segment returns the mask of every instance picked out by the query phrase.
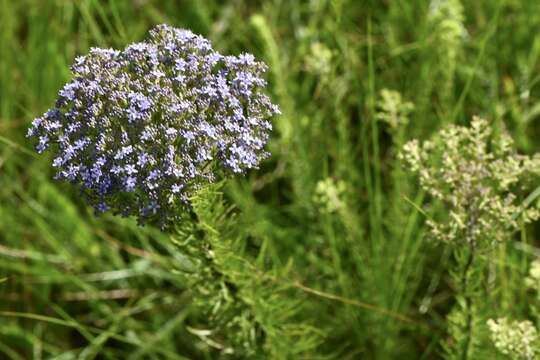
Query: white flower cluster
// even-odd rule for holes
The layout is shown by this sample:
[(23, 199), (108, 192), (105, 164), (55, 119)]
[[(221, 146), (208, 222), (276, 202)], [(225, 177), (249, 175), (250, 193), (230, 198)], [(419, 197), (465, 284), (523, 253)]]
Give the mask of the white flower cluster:
[(433, 76), (439, 80), (436, 92), (437, 92), (443, 107), (448, 106), (453, 99), (454, 93), (455, 74), (459, 63), (460, 57), (463, 53), (463, 46), (468, 34), (464, 25), (464, 9), (460, 0), (431, 0), (430, 3), (428, 17), (428, 22), (434, 57), (435, 62), (433, 72)]
[(452, 44), (452, 45), (458, 42), (463, 38), (467, 36), (467, 32), (463, 24), (464, 17), (463, 12), (463, 7), (459, 0), (432, 0), (430, 3), (430, 7), (428, 17), (432, 26), (436, 28), (438, 40)]
[(310, 52), (308, 57), (306, 57), (305, 62), (306, 70), (316, 75), (322, 76), (326, 75), (330, 72), (332, 68), (333, 52), (327, 46), (320, 42), (313, 42), (310, 47)]
[(535, 290), (538, 294), (540, 297), (540, 260), (534, 260), (531, 264), (531, 266), (529, 270), (529, 273), (525, 280), (525, 284), (531, 289)]
[(318, 182), (315, 189), (315, 193), (313, 198), (314, 202), (318, 205), (322, 212), (333, 213), (343, 209), (345, 205), (344, 200), (344, 196), (346, 192), (347, 188), (346, 184), (342, 181), (337, 181), (331, 178), (327, 178)]
[(528, 359), (526, 360), (538, 359), (540, 352), (539, 333), (531, 321), (510, 321), (504, 317), (496, 320), (490, 319), (487, 324), (491, 333), (491, 338), (496, 348), (502, 353), (509, 356), (513, 359)]
[(409, 120), (408, 116), (414, 108), (413, 103), (404, 100), (399, 92), (397, 91), (386, 89), (382, 89), (379, 96), (378, 107), (378, 111), (376, 115), (377, 120), (387, 123), (392, 131), (402, 126), (406, 126), (408, 124)]
[(406, 144), (399, 156), (405, 162), (408, 170), (419, 177), (421, 187), (434, 198), (441, 201), (447, 208), (448, 218), (430, 219), (427, 223), (434, 237), (445, 242), (464, 243), (474, 246), (478, 245), (481, 240), (487, 245), (503, 241), (510, 233), (518, 228), (518, 213), (526, 223), (540, 218), (540, 212), (534, 207), (524, 209), (514, 193), (520, 180), (527, 180), (540, 173), (540, 155), (532, 157), (518, 154), (513, 148), (512, 138), (505, 134), (494, 134), (486, 120), (475, 117), (469, 127), (451, 125), (443, 129), (436, 139), (422, 143), (414, 139)]

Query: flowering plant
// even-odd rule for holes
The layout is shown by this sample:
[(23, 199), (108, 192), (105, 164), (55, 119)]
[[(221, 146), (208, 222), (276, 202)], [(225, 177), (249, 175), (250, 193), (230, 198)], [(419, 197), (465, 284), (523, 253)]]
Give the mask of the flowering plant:
[(56, 178), (79, 184), (88, 202), (98, 212), (112, 211), (126, 216), (135, 215), (141, 223), (150, 221), (164, 227), (180, 217), (181, 211), (190, 207), (190, 198), (202, 185), (216, 181), (219, 177), (242, 172), (255, 167), (269, 154), (264, 150), (272, 126), (269, 119), (280, 111), (263, 92), (267, 82), (261, 78), (267, 67), (251, 55), (225, 56), (214, 50), (208, 40), (187, 30), (181, 30), (165, 25), (160, 25), (151, 30), (147, 41), (131, 44), (122, 51), (93, 48), (88, 55), (77, 58), (71, 68), (73, 80), (60, 91), (55, 106), (33, 122), (27, 136), (37, 139), (36, 150), (40, 153), (50, 148), (54, 155), (53, 166), (57, 168)]

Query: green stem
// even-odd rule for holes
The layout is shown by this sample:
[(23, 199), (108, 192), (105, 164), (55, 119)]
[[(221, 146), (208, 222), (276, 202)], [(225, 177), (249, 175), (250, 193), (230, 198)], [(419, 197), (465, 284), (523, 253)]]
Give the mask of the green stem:
[(471, 296), (469, 293), (469, 272), (471, 268), (474, 261), (475, 256), (474, 251), (474, 244), (470, 244), (466, 262), (462, 272), (461, 283), (461, 290), (464, 295), (465, 301), (465, 305), (466, 323), (465, 332), (466, 334), (464, 347), (463, 352), (461, 356), (462, 360), (467, 360), (469, 357), (469, 350), (473, 331), (472, 300)]

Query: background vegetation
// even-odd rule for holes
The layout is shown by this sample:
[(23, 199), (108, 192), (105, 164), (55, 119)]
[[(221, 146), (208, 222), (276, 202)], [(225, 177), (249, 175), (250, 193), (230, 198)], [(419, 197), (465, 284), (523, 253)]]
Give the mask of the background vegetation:
[[(16, 359), (135, 358), (256, 358), (423, 359), (440, 358), (448, 338), (446, 317), (453, 305), (455, 292), (448, 273), (453, 261), (446, 246), (427, 237), (422, 214), (416, 210), (424, 196), (402, 168), (396, 154), (406, 139), (426, 138), (446, 123), (468, 124), (473, 114), (487, 118), (496, 128), (508, 127), (521, 153), (540, 151), (540, 35), (540, 2), (533, 0), (462, 1), (426, 0), (195, 1), (141, 0), (0, 0), (0, 358)], [(30, 121), (51, 106), (59, 89), (69, 78), (69, 64), (92, 46), (122, 48), (129, 43), (143, 39), (148, 29), (159, 22), (186, 28), (210, 38), (221, 53), (251, 52), (268, 64), (272, 98), (282, 107), (269, 148), (273, 155), (260, 170), (226, 183), (223, 202), (217, 193), (197, 202), (198, 228), (181, 229), (181, 234), (202, 236), (213, 246), (212, 265), (188, 261), (193, 250), (180, 235), (172, 238), (154, 228), (137, 228), (135, 220), (93, 215), (70, 186), (53, 181), (48, 155), (36, 156), (24, 136)], [(532, 295), (522, 285), (531, 260), (539, 254), (538, 226), (523, 227), (516, 239), (487, 257), (491, 284), (488, 315), (527, 318)], [(483, 342), (487, 360), (500, 356), (488, 340)], [(402, 98), (394, 107), (383, 89), (398, 91)]]

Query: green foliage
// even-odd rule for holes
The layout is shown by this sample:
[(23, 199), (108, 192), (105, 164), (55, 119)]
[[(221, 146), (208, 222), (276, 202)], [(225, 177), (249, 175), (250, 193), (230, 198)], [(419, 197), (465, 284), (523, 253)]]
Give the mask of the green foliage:
[[(470, 358), (491, 360), (503, 355), (490, 339), (487, 319), (531, 319), (538, 330), (537, 293), (525, 284), (531, 261), (538, 255), (538, 226), (525, 221), (536, 216), (538, 198), (537, 157), (521, 157), (539, 151), (539, 129), (540, 3), (535, 0), (464, 1), (448, 0), (375, 1), (339, 0), (282, 1), (212, 0), (84, 0), (76, 1), (0, 0), (0, 257), (0, 359), (210, 359), (219, 358), (324, 359), (431, 359), (468, 349)], [(172, 235), (113, 216), (96, 217), (69, 186), (54, 181), (47, 156), (34, 156), (24, 135), (31, 119), (45, 111), (69, 76), (68, 65), (92, 46), (120, 48), (142, 38), (150, 27), (164, 22), (177, 27), (187, 27), (209, 38), (221, 53), (252, 52), (270, 66), (268, 77), (274, 102), (279, 103), (284, 114), (276, 120), (270, 146), (271, 158), (248, 176), (198, 194), (196, 211)], [(433, 188), (443, 192), (437, 202), (407, 171), (397, 153), (411, 137), (437, 144), (436, 151), (426, 149)], [(474, 255), (462, 236), (467, 196), (481, 206), (483, 226)], [(480, 152), (470, 140), (451, 141), (470, 133), (469, 120), (474, 114), (490, 120), (489, 145)], [(482, 178), (444, 163), (442, 148), (447, 150), (455, 166), (478, 165), (491, 176)], [(498, 339), (512, 339), (534, 331), (510, 320), (506, 323), (514, 332), (499, 331)], [(449, 246), (433, 241), (433, 223)], [(442, 128), (453, 137), (431, 136)], [(474, 189), (489, 189), (489, 193), (474, 194)], [(510, 149), (508, 135), (516, 142)]]
[(173, 240), (182, 253), (188, 255), (188, 260), (196, 263), (187, 270), (185, 281), (192, 294), (195, 309), (200, 313), (196, 324), (191, 325), (188, 331), (199, 337), (202, 342), (224, 354), (229, 354), (239, 358), (273, 358), (294, 359), (299, 357), (312, 357), (314, 349), (320, 341), (321, 331), (310, 325), (308, 319), (302, 319), (297, 316), (302, 309), (302, 302), (289, 283), (285, 282), (288, 268), (280, 269), (265, 269), (265, 264), (269, 264), (263, 249), (255, 253), (246, 249), (249, 240), (245, 238), (246, 234), (234, 226), (237, 220), (233, 209), (225, 207), (217, 185), (201, 190), (194, 199), (194, 215), (196, 219), (195, 223), (186, 222), (180, 226), (179, 233)]

